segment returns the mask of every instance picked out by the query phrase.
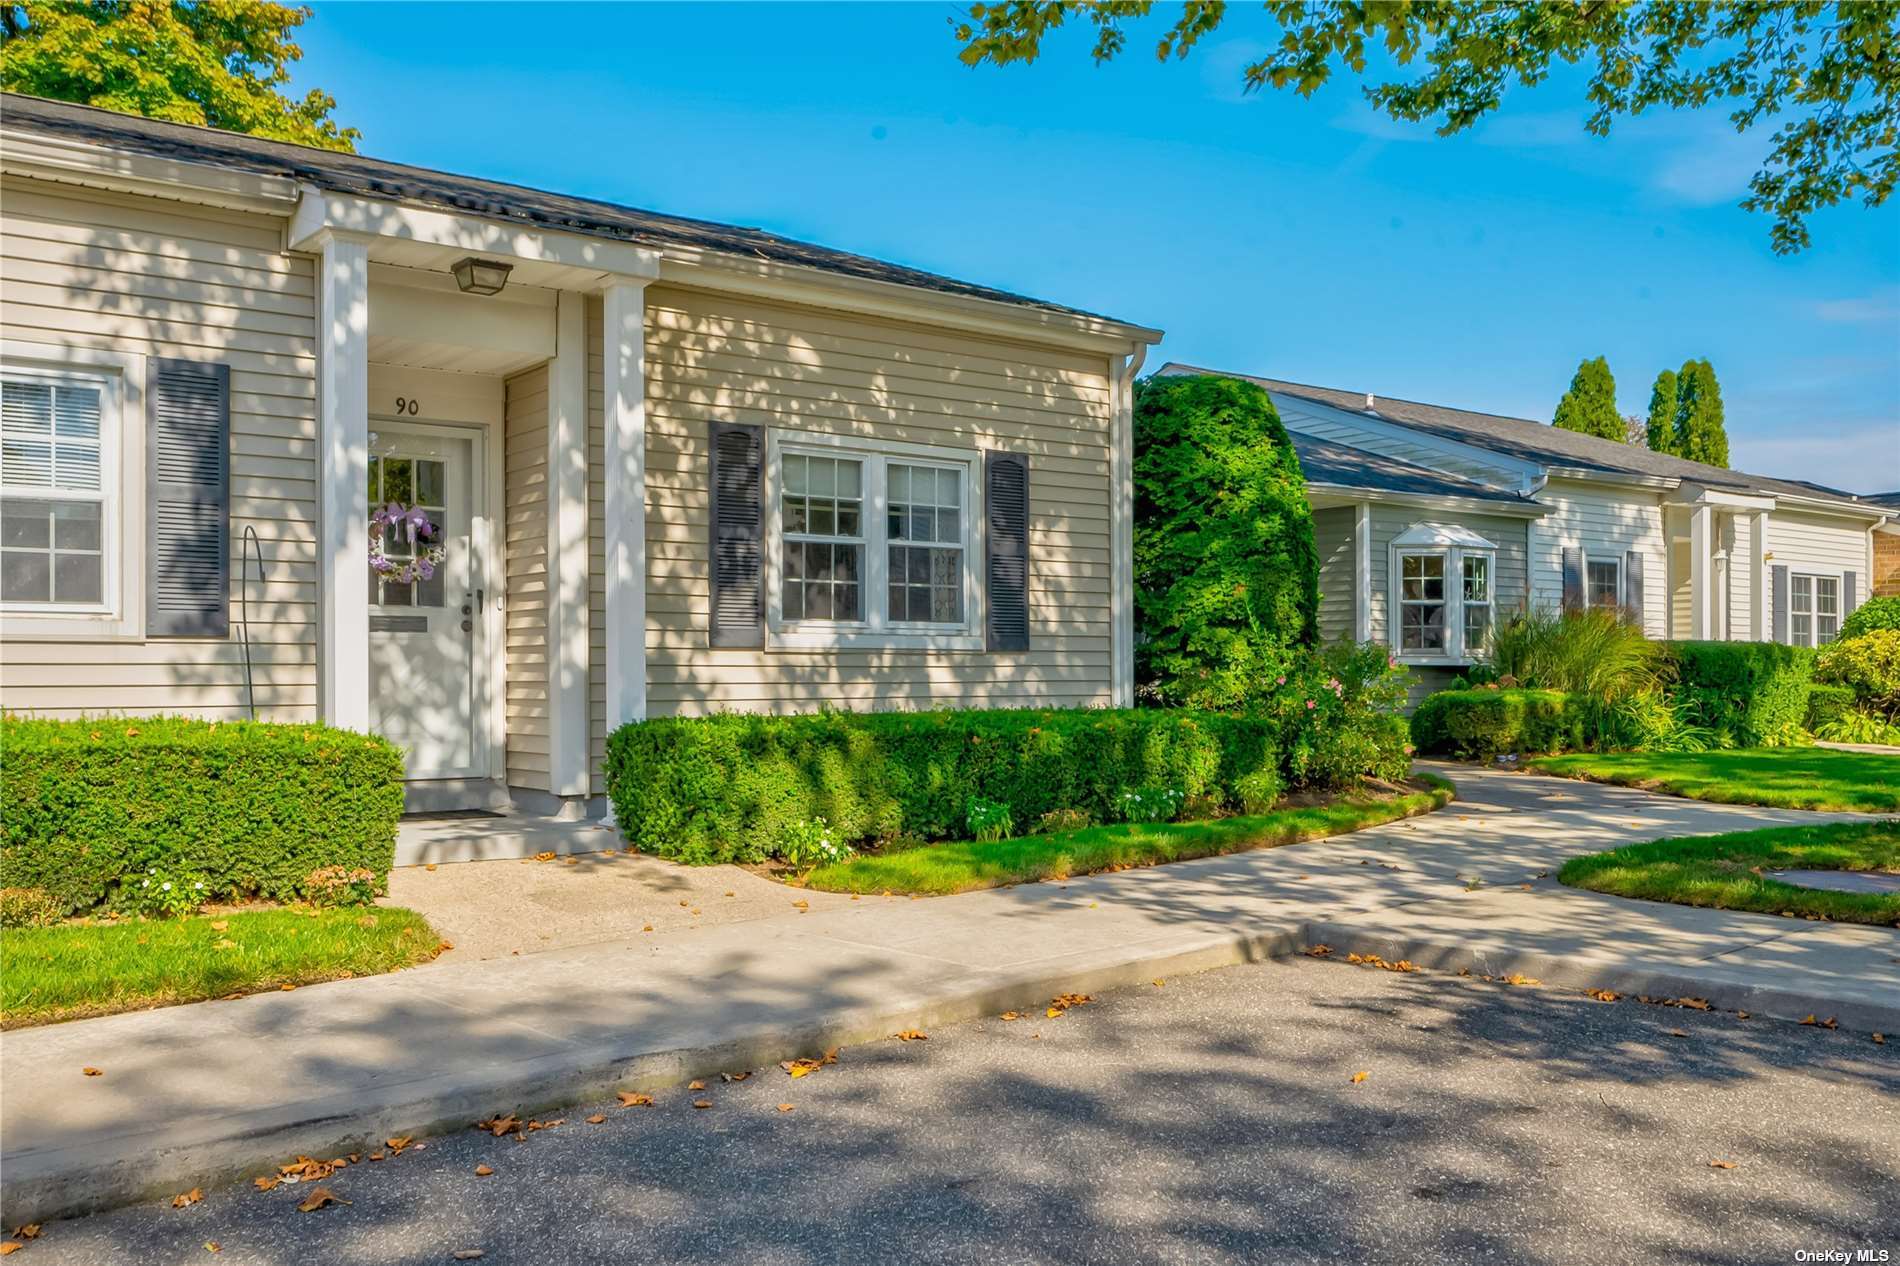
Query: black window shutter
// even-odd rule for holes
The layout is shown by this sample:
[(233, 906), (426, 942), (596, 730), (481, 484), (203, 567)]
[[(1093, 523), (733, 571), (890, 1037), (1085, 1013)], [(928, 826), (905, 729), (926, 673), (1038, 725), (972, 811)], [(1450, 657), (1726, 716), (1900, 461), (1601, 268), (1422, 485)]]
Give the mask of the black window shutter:
[(710, 522), (709, 642), (715, 648), (761, 648), (764, 644), (763, 561), (763, 490), (764, 432), (759, 426), (714, 421), (711, 425), (712, 468)]
[(1567, 610), (1579, 610), (1585, 605), (1584, 582), (1584, 556), (1581, 548), (1565, 547), (1561, 553), (1562, 609)]
[(1029, 496), (1027, 456), (1015, 453), (989, 452), (985, 454), (986, 645), (990, 651), (1021, 651), (1029, 649), (1028, 588), (1028, 532)]
[(230, 505), (229, 450), (230, 389), (228, 365), (154, 358), (147, 387), (148, 411), (147, 454), (148, 463), (147, 635), (153, 637), (225, 637), (229, 628)]
[(1645, 577), (1644, 556), (1640, 551), (1633, 550), (1626, 552), (1623, 581), (1623, 604), (1639, 627), (1644, 623), (1644, 585)]

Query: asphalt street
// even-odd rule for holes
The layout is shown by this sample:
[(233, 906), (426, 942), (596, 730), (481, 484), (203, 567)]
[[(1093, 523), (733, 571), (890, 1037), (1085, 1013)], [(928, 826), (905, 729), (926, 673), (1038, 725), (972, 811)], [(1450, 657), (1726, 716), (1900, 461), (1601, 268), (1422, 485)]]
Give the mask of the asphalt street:
[[(835, 1062), (798, 1079), (777, 1068), (655, 1093), (652, 1106), (577, 1105), (555, 1127), (499, 1138), (474, 1128), (307, 1184), (217, 1189), (179, 1209), (166, 1202), (48, 1226), (13, 1257), (18, 1266), (93, 1263), (632, 1263), (1083, 1262), (1670, 1263), (1795, 1262), (1800, 1251), (1883, 1249), (1900, 1262), (1900, 1036), (1813, 1027), (1426, 972), (1409, 973), (1298, 958), (1228, 969), (1108, 994), (1052, 1018), (1043, 1010), (844, 1049)], [(318, 1184), (346, 1202), (298, 1212)]]

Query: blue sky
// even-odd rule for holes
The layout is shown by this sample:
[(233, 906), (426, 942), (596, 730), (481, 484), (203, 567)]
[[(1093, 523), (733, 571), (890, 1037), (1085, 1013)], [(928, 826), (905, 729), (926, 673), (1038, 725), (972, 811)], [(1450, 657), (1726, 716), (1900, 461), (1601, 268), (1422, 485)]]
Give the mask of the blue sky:
[(1114, 64), (1094, 67), (1083, 30), (1060, 32), (1034, 67), (966, 69), (955, 58), (954, 5), (437, 5), (320, 3), (297, 37), (306, 54), (296, 84), (329, 90), (368, 154), (790, 234), (1164, 328), (1165, 358), (1532, 418), (1548, 419), (1581, 356), (1608, 355), (1625, 412), (1644, 412), (1654, 374), (1694, 356), (1712, 359), (1723, 386), (1735, 466), (1867, 492), (1900, 488), (1900, 206), (1834, 208), (1811, 221), (1817, 245), (1790, 259), (1769, 250), (1768, 219), (1736, 208), (1763, 145), (1714, 114), (1649, 116), (1598, 140), (1583, 133), (1579, 75), (1517, 93), (1476, 134), (1448, 140), (1373, 113), (1346, 79), (1308, 100), (1286, 92), (1243, 97), (1237, 76), (1268, 31), (1238, 5), (1215, 40), (1184, 63), (1156, 64), (1148, 25)]

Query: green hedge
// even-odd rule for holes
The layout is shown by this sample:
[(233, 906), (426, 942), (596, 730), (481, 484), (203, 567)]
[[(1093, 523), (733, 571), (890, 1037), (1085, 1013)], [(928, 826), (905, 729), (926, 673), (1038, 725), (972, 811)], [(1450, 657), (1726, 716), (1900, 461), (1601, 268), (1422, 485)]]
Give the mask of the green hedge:
[(622, 831), (640, 850), (691, 863), (759, 860), (775, 852), (792, 825), (823, 816), (841, 843), (967, 837), (966, 820), (971, 796), (1005, 805), (1019, 834), (1033, 829), (1042, 814), (1061, 809), (1082, 810), (1098, 822), (1120, 821), (1123, 792), (1167, 787), (1206, 807), (1270, 803), (1282, 784), (1274, 721), (1191, 710), (1064, 710), (978, 710), (863, 714), (832, 712), (793, 716), (726, 714), (690, 719), (659, 719), (622, 726), (609, 736), (606, 763), (610, 796)]
[(166, 875), (205, 883), (204, 898), (298, 898), (311, 871), (334, 866), (370, 869), (380, 891), (393, 861), (397, 825), (403, 802), (401, 754), (385, 740), (317, 725), (203, 721), (180, 718), (60, 720), (0, 719), (0, 888), (43, 889), (65, 914), (86, 910), (117, 899), (118, 889), (157, 869)]
[(1421, 702), (1411, 717), (1412, 742), (1421, 753), (1450, 755), (1462, 758), (1487, 759), (1506, 752), (1553, 753), (1582, 748), (1586, 740), (1586, 710), (1579, 701), (1561, 691), (1524, 688), (1441, 690)]
[(1810, 685), (1807, 701), (1804, 724), (1811, 731), (1819, 730), (1823, 726), (1840, 719), (1855, 709), (1856, 695), (1852, 687), (1817, 682)]
[(1688, 641), (1663, 644), (1675, 684), (1669, 690), (1671, 701), (1684, 711), (1683, 721), (1710, 729), (1720, 746), (1753, 747), (1788, 740), (1805, 722), (1814, 664), (1813, 650), (1773, 643)]

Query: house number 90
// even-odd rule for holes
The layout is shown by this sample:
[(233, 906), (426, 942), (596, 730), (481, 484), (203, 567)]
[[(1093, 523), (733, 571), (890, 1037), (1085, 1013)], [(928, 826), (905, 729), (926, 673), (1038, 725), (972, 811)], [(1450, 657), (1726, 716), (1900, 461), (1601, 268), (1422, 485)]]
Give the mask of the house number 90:
[(419, 400), (398, 395), (395, 400), (395, 410), (398, 415), (415, 416), (419, 414)]

